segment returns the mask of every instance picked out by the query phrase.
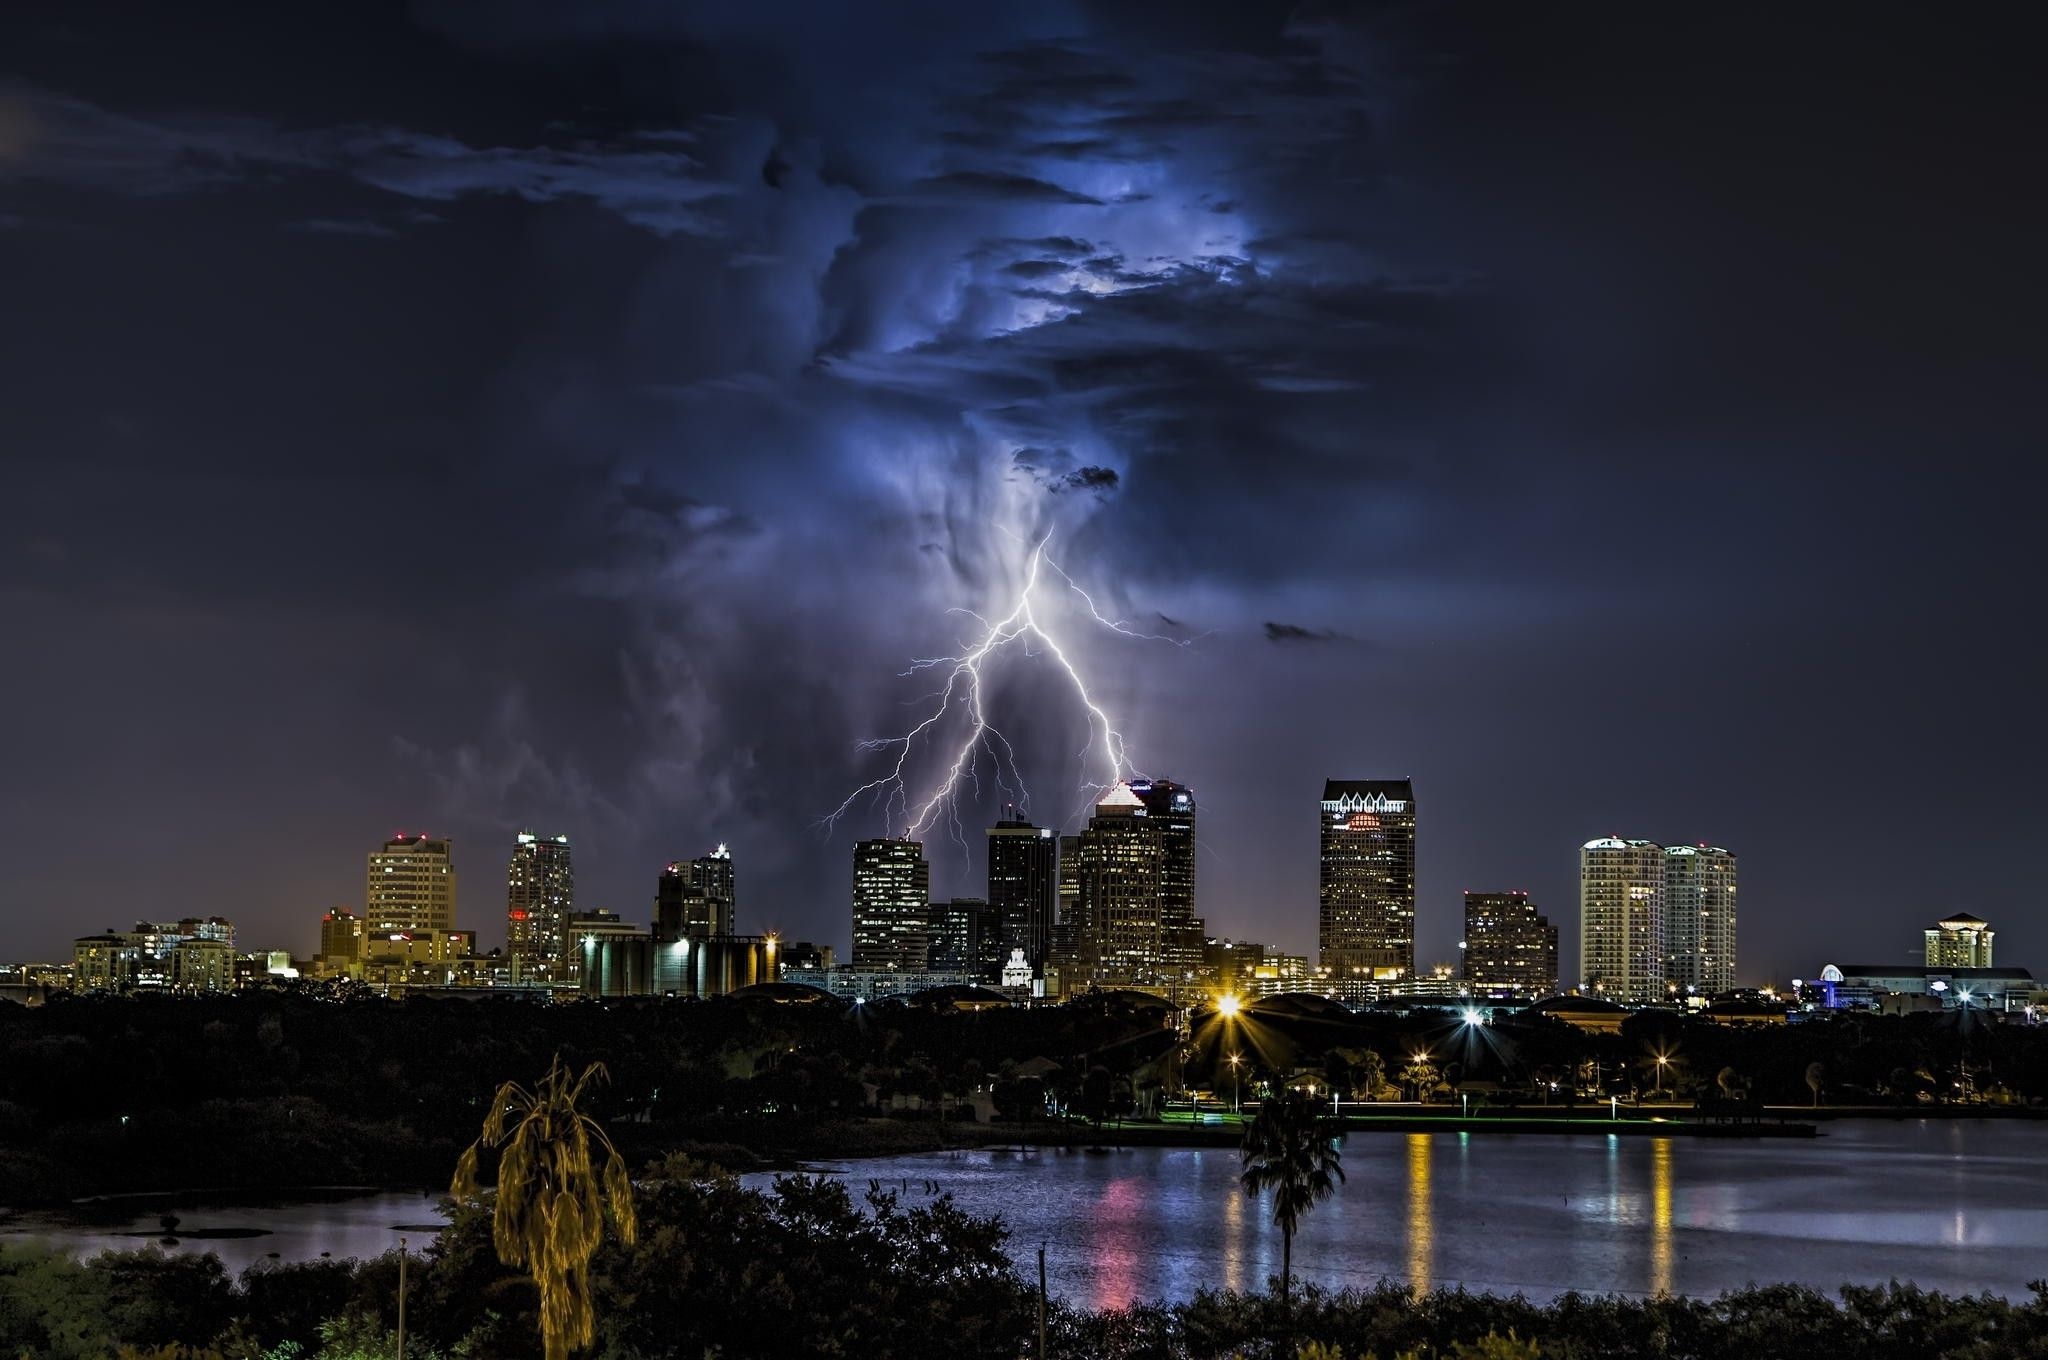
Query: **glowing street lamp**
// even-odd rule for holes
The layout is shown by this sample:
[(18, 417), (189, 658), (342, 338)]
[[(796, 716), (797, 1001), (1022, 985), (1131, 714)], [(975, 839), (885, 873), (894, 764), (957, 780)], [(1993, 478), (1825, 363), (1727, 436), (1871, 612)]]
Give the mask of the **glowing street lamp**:
[(1227, 1060), (1233, 1073), (1233, 1114), (1241, 1115), (1240, 1101), (1239, 1070), (1243, 1059), (1240, 1054), (1233, 1052)]
[(1668, 1063), (1668, 1055), (1659, 1054), (1655, 1056), (1656, 1070), (1656, 1077), (1655, 1092), (1661, 1095), (1663, 1078), (1665, 1068)]
[(1234, 994), (1225, 994), (1217, 1000), (1217, 1013), (1226, 1020), (1237, 1018), (1241, 1010), (1241, 1000)]

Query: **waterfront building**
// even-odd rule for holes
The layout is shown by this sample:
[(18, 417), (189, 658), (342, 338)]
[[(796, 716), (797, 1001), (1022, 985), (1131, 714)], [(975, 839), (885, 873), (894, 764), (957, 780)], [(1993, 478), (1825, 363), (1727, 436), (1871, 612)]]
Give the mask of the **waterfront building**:
[(1931, 969), (1988, 969), (1993, 967), (1994, 932), (1986, 921), (1967, 913), (1955, 913), (1925, 932), (1925, 966)]
[(929, 866), (922, 854), (922, 842), (906, 839), (863, 840), (854, 846), (852, 910), (852, 965), (858, 969), (912, 972), (928, 969), (930, 924)]
[(2037, 985), (2029, 969), (2016, 967), (1871, 964), (1830, 965), (1825, 965), (1816, 979), (1797, 983), (1802, 1001), (1826, 1009), (1864, 1009), (1894, 1012), (1927, 1009), (2023, 1010), (2034, 1004)]
[(456, 875), (452, 865), (451, 841), (446, 837), (399, 834), (369, 854), (363, 920), (365, 932), (451, 931), (455, 928), (457, 897)]
[(1319, 965), (1330, 991), (1344, 1001), (1359, 1002), (1402, 989), (1399, 984), (1415, 973), (1416, 802), (1411, 780), (1326, 781), (1319, 809)]
[(1712, 997), (1735, 987), (1737, 866), (1736, 856), (1727, 850), (1702, 843), (1695, 845), (1673, 845), (1665, 848), (1664, 916), (1666, 935), (1666, 989), (1700, 997)]
[(1051, 827), (1040, 827), (1016, 817), (1014, 808), (1007, 808), (1005, 817), (987, 830), (987, 901), (997, 918), (1001, 956), (1020, 948), (1034, 969), (1043, 969), (1050, 946), (1057, 905), (1059, 839)]
[(1525, 891), (1495, 892), (1464, 892), (1464, 913), (1463, 969), (1468, 991), (1473, 996), (1543, 998), (1559, 991), (1558, 931), (1537, 908)]
[(1160, 879), (1163, 847), (1148, 818), (1146, 805), (1127, 783), (1120, 783), (1100, 800), (1082, 833), (1061, 839), (1059, 892), (1061, 909), (1053, 949), (1060, 991), (1068, 994), (1094, 986), (1134, 986), (1153, 982), (1158, 977), (1163, 931)]
[(654, 923), (655, 933), (665, 940), (733, 935), (736, 927), (736, 902), (734, 864), (729, 850), (722, 842), (710, 853), (688, 861), (671, 862), (663, 870), (658, 881)]
[(525, 829), (517, 834), (508, 869), (507, 950), (512, 962), (515, 982), (542, 983), (569, 981), (575, 962), (568, 949), (567, 921), (575, 909), (573, 865), (568, 839), (564, 834), (545, 838)]
[(989, 981), (995, 981), (1001, 969), (1000, 931), (992, 904), (980, 898), (956, 898), (932, 905), (926, 965), (933, 971), (973, 974)]
[(1651, 841), (1604, 838), (1585, 843), (1581, 848), (1579, 982), (1586, 994), (1626, 1003), (1644, 1004), (1665, 1000), (1665, 911), (1666, 857), (1663, 846)]

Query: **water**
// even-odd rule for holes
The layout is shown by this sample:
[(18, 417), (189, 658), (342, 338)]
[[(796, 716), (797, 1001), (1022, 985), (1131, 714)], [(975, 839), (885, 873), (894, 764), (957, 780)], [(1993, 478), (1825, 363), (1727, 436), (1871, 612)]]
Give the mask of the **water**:
[[(2012, 1122), (1834, 1123), (1815, 1141), (1533, 1135), (1355, 1134), (1344, 1148), (1345, 1185), (1306, 1218), (1294, 1244), (1297, 1276), (1331, 1288), (1392, 1281), (1551, 1298), (1565, 1291), (1710, 1295), (1749, 1283), (1800, 1282), (1831, 1291), (1843, 1284), (1907, 1280), (1945, 1291), (2025, 1296), (2028, 1282), (2048, 1272), (2048, 1128)], [(852, 1161), (834, 1168), (860, 1193), (874, 1177), (917, 1204), (928, 1178), (971, 1214), (1003, 1216), (1019, 1266), (1034, 1273), (1037, 1246), (1046, 1245), (1050, 1288), (1077, 1304), (1097, 1308), (1190, 1295), (1199, 1287), (1257, 1290), (1280, 1269), (1281, 1241), (1267, 1201), (1249, 1202), (1237, 1188), (1238, 1156), (1227, 1149), (1133, 1149), (1096, 1154), (1035, 1149), (1025, 1153), (981, 1151)]]
[[(368, 1259), (397, 1248), (402, 1236), (415, 1251), (432, 1243), (435, 1228), (444, 1222), (436, 1197), (414, 1191), (375, 1193), (288, 1203), (252, 1203), (194, 1206), (140, 1198), (94, 1205), (88, 1222), (74, 1215), (26, 1214), (0, 1222), (0, 1245), (24, 1242), (90, 1255), (103, 1250), (133, 1250), (156, 1243), (169, 1250), (217, 1253), (231, 1273), (265, 1260), (304, 1261), (323, 1257)], [(164, 1242), (159, 1216), (169, 1211), (179, 1217), (176, 1246)], [(216, 1231), (235, 1235), (209, 1238)]]
[[(1531, 1135), (1355, 1134), (1345, 1146), (1346, 1184), (1305, 1220), (1294, 1250), (1298, 1276), (1331, 1287), (1393, 1281), (1550, 1297), (1564, 1291), (1712, 1294), (1748, 1283), (1795, 1281), (1831, 1290), (1843, 1283), (1903, 1279), (1946, 1291), (2022, 1295), (2048, 1268), (2048, 1126), (1994, 1121), (1833, 1123), (1817, 1141)], [(1043, 1242), (1053, 1291), (1087, 1307), (1188, 1296), (1201, 1286), (1256, 1290), (1280, 1269), (1280, 1239), (1265, 1202), (1251, 1203), (1237, 1190), (1238, 1157), (1226, 1149), (1150, 1149), (1105, 1152), (981, 1151), (848, 1161), (833, 1168), (859, 1193), (871, 1178), (901, 1188), (906, 1203), (923, 1202), (928, 1179), (970, 1213), (1004, 1217), (1019, 1266), (1030, 1272)], [(269, 1258), (369, 1257), (394, 1248), (402, 1234), (422, 1248), (439, 1216), (433, 1199), (411, 1192), (282, 1205), (180, 1207), (180, 1250), (216, 1251), (232, 1271)], [(0, 1224), (0, 1244), (26, 1239), (82, 1253), (139, 1247), (159, 1235), (160, 1205), (140, 1204), (118, 1223), (27, 1216)], [(204, 1239), (191, 1234), (203, 1229), (257, 1231), (261, 1236)]]

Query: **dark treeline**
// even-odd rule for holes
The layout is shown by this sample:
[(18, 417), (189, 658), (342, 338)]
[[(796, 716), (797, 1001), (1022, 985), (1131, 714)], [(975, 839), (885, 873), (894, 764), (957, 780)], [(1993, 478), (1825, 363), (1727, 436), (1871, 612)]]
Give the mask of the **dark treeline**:
[[(591, 1280), (598, 1329), (588, 1354), (601, 1360), (634, 1360), (859, 1355), (875, 1360), (955, 1360), (1035, 1354), (1038, 1300), (1009, 1263), (1001, 1225), (960, 1214), (944, 1196), (919, 1202), (879, 1193), (859, 1204), (840, 1183), (790, 1176), (765, 1193), (678, 1157), (640, 1178), (638, 1243), (602, 1247)], [(1707, 1300), (1567, 1296), (1553, 1303), (1388, 1286), (1338, 1294), (1305, 1291), (1290, 1312), (1271, 1294), (1201, 1293), (1191, 1300), (1097, 1313), (1051, 1304), (1047, 1355), (1092, 1360), (1174, 1360), (1234, 1356), (1540, 1356), (1555, 1360), (1721, 1360), (1810, 1360), (1818, 1354), (1890, 1360), (2038, 1356), (2048, 1349), (2048, 1299), (1953, 1298), (1900, 1286), (1844, 1289), (1838, 1297), (1791, 1286), (1750, 1288)], [(382, 1360), (396, 1352), (398, 1260), (261, 1265), (231, 1280), (213, 1257), (142, 1252), (104, 1255), (84, 1263), (19, 1248), (0, 1249), (0, 1354), (69, 1360), (116, 1355), (204, 1360)], [(468, 1205), (436, 1245), (408, 1262), (406, 1355), (413, 1360), (526, 1360), (539, 1354), (532, 1283), (498, 1263), (485, 1213)]]
[[(349, 1184), (443, 1186), (499, 1081), (534, 1079), (557, 1053), (573, 1065), (601, 1061), (611, 1076), (598, 1108), (636, 1163), (676, 1148), (711, 1150), (725, 1163), (890, 1149), (969, 1135), (963, 1119), (972, 1098), (1004, 1120), (1042, 1121), (1050, 1108), (1097, 1119), (1154, 1109), (1161, 1093), (1191, 1086), (1251, 1098), (1277, 1081), (1317, 1079), (1353, 1096), (1478, 1094), (1491, 1105), (1649, 1094), (1659, 1075), (1665, 1092), (1709, 1094), (1735, 1083), (1750, 1102), (1909, 1105), (1966, 1100), (2032, 1104), (2048, 1096), (2048, 1031), (1964, 1014), (1832, 1017), (1801, 1024), (1741, 1029), (1646, 1012), (1614, 1034), (1589, 1035), (1554, 1021), (1472, 1027), (1450, 1012), (1403, 1016), (1263, 1008), (1229, 1020), (1198, 1011), (1188, 1042), (1177, 1042), (1163, 1002), (1122, 994), (1061, 1007), (959, 1013), (892, 1004), (854, 1008), (741, 1000), (547, 1006), (507, 1001), (332, 1001), (305, 995), (256, 993), (205, 999), (67, 998), (39, 1008), (0, 1007), (0, 1205), (45, 1202), (101, 1192)], [(892, 1122), (852, 1123), (879, 1104), (917, 1107)]]

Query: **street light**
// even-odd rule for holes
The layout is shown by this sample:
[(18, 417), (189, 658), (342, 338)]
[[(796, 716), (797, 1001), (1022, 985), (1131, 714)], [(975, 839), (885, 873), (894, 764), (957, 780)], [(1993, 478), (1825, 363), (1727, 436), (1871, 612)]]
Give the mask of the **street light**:
[(1217, 1012), (1224, 1019), (1233, 1019), (1238, 1015), (1241, 1009), (1241, 1000), (1234, 994), (1225, 994), (1218, 999), (1217, 1006)]
[(1241, 1116), (1239, 1080), (1239, 1070), (1242, 1060), (1241, 1055), (1233, 1053), (1229, 1056), (1228, 1061), (1233, 1073), (1233, 1114)]
[(1661, 1094), (1664, 1069), (1668, 1062), (1668, 1055), (1658, 1054), (1655, 1059), (1656, 1065), (1656, 1076), (1655, 1093)]

